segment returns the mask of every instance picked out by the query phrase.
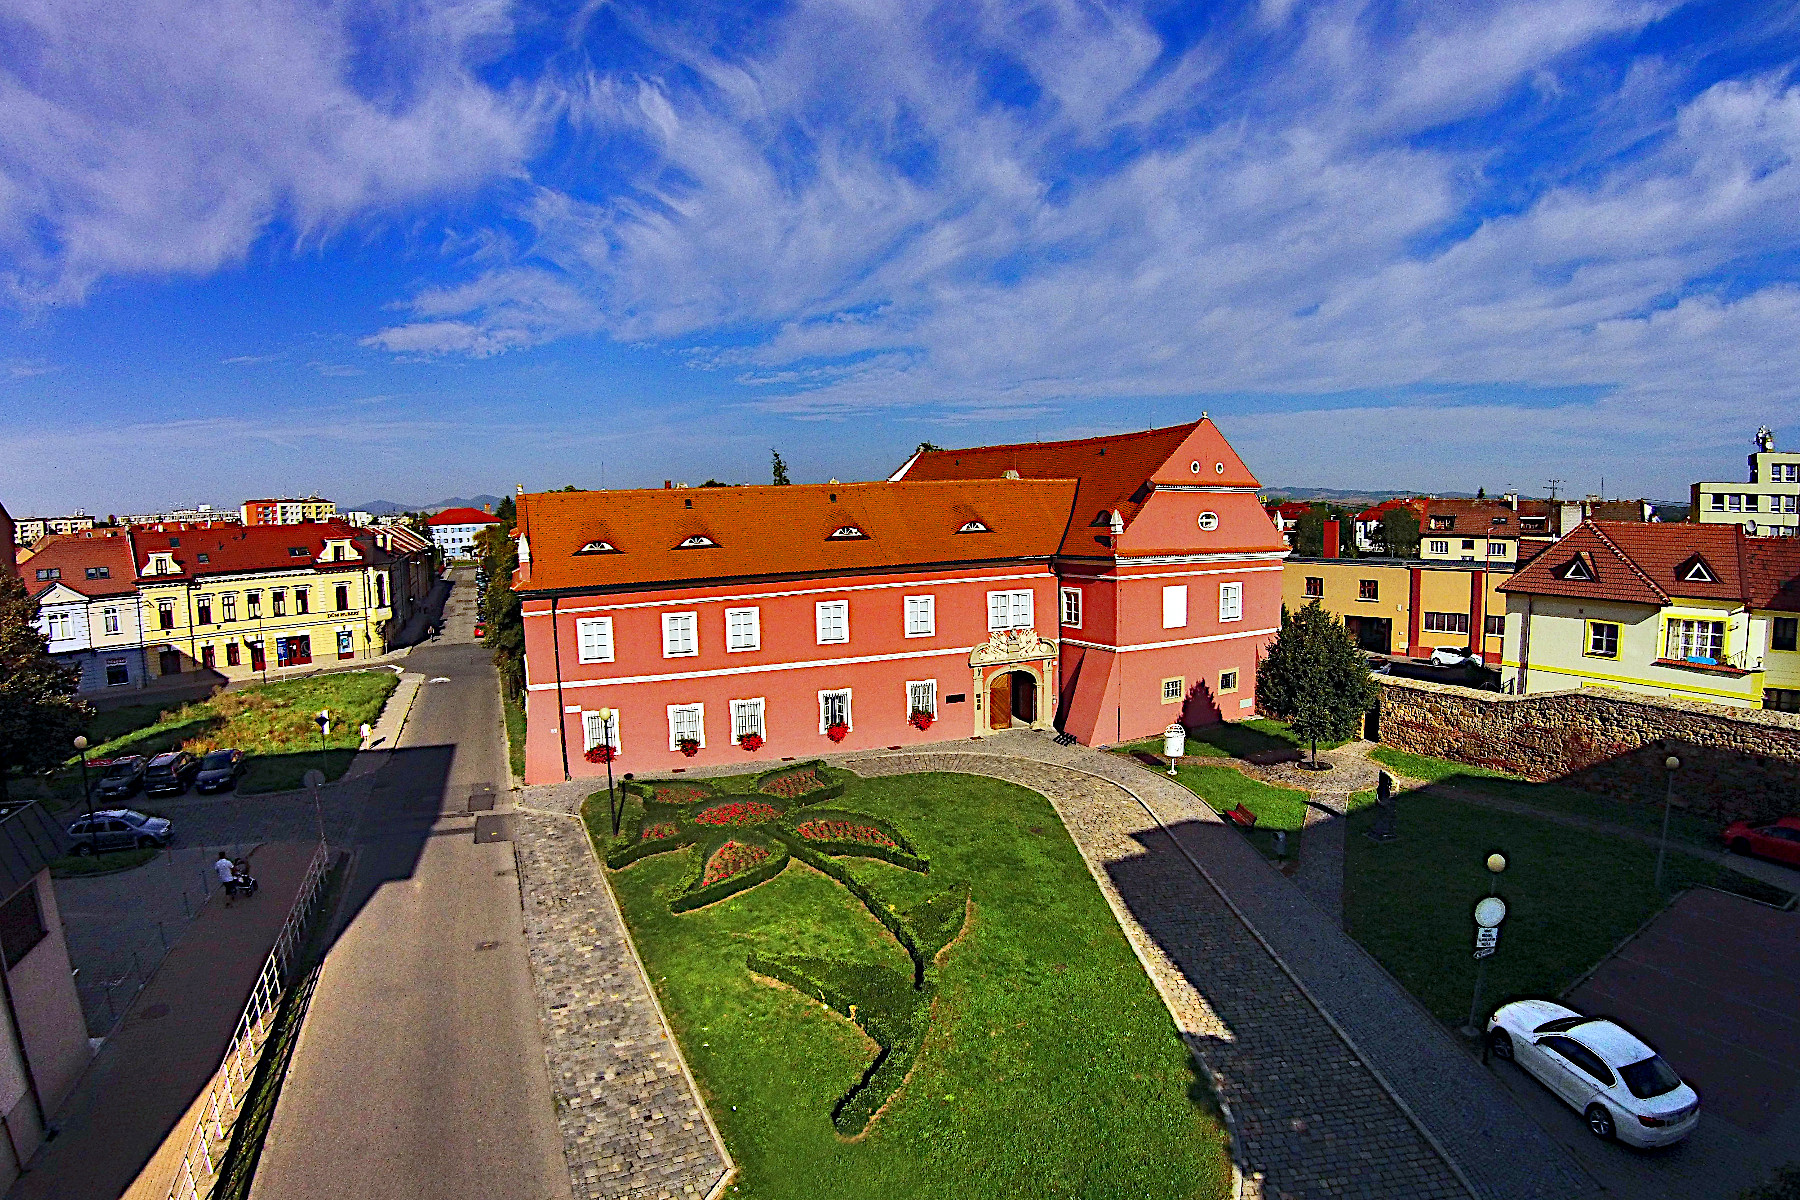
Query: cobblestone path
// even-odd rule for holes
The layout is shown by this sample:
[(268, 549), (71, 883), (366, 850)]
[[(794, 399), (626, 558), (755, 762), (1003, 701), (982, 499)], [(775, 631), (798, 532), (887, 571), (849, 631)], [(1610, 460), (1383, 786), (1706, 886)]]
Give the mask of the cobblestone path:
[(1596, 1186), (1473, 1058), (1342, 931), (1338, 921), (1291, 886), (1187, 789), (1130, 761), (1077, 746), (1062, 747), (1037, 734), (1014, 733), (954, 751), (873, 754), (845, 763), (865, 775), (945, 770), (992, 775), (1041, 791), (1055, 804), (1182, 1030), (1218, 1082), (1241, 1164), (1266, 1197), (1478, 1197), (1482, 1200), (1557, 1200), (1598, 1194)]
[(514, 814), (514, 838), (531, 966), (538, 993), (548, 1064), (576, 1200), (674, 1200), (714, 1195), (733, 1165), (711, 1123), (626, 934), (613, 897), (588, 846), (579, 818), (567, 816), (588, 788), (533, 788), (530, 802), (541, 807)]

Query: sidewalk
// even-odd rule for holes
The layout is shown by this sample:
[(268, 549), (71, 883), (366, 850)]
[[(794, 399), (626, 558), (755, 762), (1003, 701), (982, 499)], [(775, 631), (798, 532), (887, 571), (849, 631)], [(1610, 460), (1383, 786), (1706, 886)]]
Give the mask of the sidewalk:
[(401, 734), (422, 686), (426, 681), (426, 676), (418, 672), (402, 672), (395, 690), (390, 695), (371, 731), (367, 744), (362, 747), (341, 779), (347, 781), (363, 778), (377, 773), (388, 759), (390, 752), (399, 747)]
[(96, 1057), (63, 1108), (52, 1119), (60, 1134), (41, 1148), (6, 1200), (110, 1200), (132, 1191), (133, 1199), (165, 1196), (189, 1133), (188, 1114), (218, 1069), (256, 979), (286, 917), (317, 846), (311, 843), (270, 843), (251, 853), (251, 868), (261, 884), (258, 896), (227, 905), (216, 891)]

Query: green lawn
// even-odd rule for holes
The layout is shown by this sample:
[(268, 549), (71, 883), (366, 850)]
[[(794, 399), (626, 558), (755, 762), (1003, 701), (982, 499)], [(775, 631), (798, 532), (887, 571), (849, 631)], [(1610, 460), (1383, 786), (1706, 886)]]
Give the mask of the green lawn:
[(92, 855), (69, 855), (50, 860), (49, 868), (54, 879), (115, 873), (141, 866), (155, 858), (161, 852), (154, 848), (134, 848)]
[[(1284, 722), (1266, 718), (1255, 718), (1239, 722), (1222, 722), (1188, 729), (1184, 756), (1250, 758), (1256, 755), (1287, 754), (1297, 749), (1310, 750), (1310, 746), (1303, 745)], [(1114, 752), (1145, 751), (1161, 755), (1164, 739), (1159, 735), (1113, 747)], [(1321, 742), (1318, 749), (1325, 750), (1342, 746), (1345, 742)]]
[[(1533, 783), (1499, 771), (1401, 751), (1379, 746), (1369, 756), (1408, 777), (1467, 790), (1550, 811), (1612, 823), (1651, 832), (1660, 832), (1664, 798), (1660, 789), (1646, 795), (1640, 803), (1625, 802), (1575, 788), (1549, 783)], [(1723, 823), (1676, 807), (1671, 815), (1670, 836), (1716, 849)]]
[(1468, 1015), (1475, 974), (1472, 908), (1490, 887), (1485, 857), (1500, 850), (1510, 861), (1497, 889), (1509, 908), (1497, 954), (1490, 960), (1484, 997), (1486, 1010), (1515, 997), (1556, 995), (1664, 906), (1674, 889), (1692, 884), (1719, 886), (1770, 901), (1786, 900), (1785, 894), (1688, 854), (1671, 850), (1665, 870), (1665, 893), (1653, 888), (1656, 848), (1610, 836), (1575, 831), (1537, 817), (1499, 812), (1440, 794), (1428, 787), (1399, 794), (1399, 841), (1379, 845), (1362, 836), (1376, 815), (1367, 807), (1349, 817), (1345, 875), (1345, 914), (1350, 933), (1441, 1019), (1459, 1025)]
[[(343, 775), (359, 746), (359, 724), (375, 722), (398, 677), (388, 670), (326, 674), (259, 685), (227, 692), (162, 713), (151, 724), (131, 724), (109, 740), (89, 747), (90, 760), (137, 754), (151, 755), (179, 747), (198, 754), (215, 747), (236, 746), (252, 755), (238, 792), (250, 794), (299, 788), (305, 771), (319, 767), (330, 781)], [(79, 799), (79, 769), (65, 766), (56, 773), (51, 785), (57, 792)], [(332, 711), (332, 727), (321, 756), (319, 731), (312, 716), (323, 708)]]
[(525, 770), (526, 716), (522, 699), (503, 695), (503, 704), (510, 770), (515, 779), (523, 779)]
[[(910, 971), (907, 953), (844, 887), (795, 859), (774, 879), (722, 901), (674, 916), (668, 904), (689, 869), (690, 850), (655, 856), (609, 874), (640, 952), (741, 1173), (734, 1196), (804, 1200), (862, 1197), (1224, 1197), (1230, 1188), (1229, 1162), (1220, 1123), (1165, 1010), (1052, 808), (1036, 793), (992, 779), (944, 774), (865, 780), (832, 771), (848, 788), (831, 806), (890, 821), (931, 863), (927, 876), (867, 858), (835, 859), (892, 911), (904, 912), (961, 880), (971, 886), (971, 923), (938, 960), (935, 1009), (913, 1073), (862, 1138), (846, 1141), (833, 1126), (832, 1106), (872, 1063), (875, 1051), (860, 1029), (820, 1003), (748, 973), (746, 955), (823, 957), (865, 973)], [(603, 790), (584, 814), (603, 849), (611, 839)]]

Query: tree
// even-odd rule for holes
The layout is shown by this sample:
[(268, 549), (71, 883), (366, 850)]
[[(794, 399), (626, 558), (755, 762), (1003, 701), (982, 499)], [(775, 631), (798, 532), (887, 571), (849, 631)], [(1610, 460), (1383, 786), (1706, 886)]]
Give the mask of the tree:
[(1486, 499), (1487, 497), (1484, 486), (1478, 488), (1476, 499), (1481, 500)]
[(89, 714), (88, 706), (76, 697), (80, 669), (58, 662), (49, 655), (47, 637), (37, 628), (38, 604), (28, 593), (22, 580), (0, 575), (0, 802), (7, 798), (6, 777), (14, 768), (27, 771), (48, 768), (67, 759), (72, 752), (71, 740), (85, 728)]
[(481, 617), (486, 626), (485, 640), (492, 650), (492, 657), (508, 696), (517, 697), (523, 693), (524, 678), (523, 669), (524, 640), (520, 603), (511, 586), (512, 575), (518, 564), (517, 543), (510, 537), (510, 522), (486, 526), (476, 535), (475, 546), (487, 576), (486, 588), (478, 600)]
[(1391, 557), (1410, 558), (1418, 555), (1420, 540), (1420, 529), (1417, 515), (1409, 507), (1395, 507), (1384, 513), (1379, 524), (1376, 539), (1381, 544), (1384, 554)]
[(1338, 557), (1355, 557), (1354, 516), (1346, 510), (1315, 503), (1298, 519), (1294, 532), (1295, 553), (1302, 556), (1318, 557), (1324, 554), (1324, 526), (1328, 519), (1338, 520)]
[(916, 449), (915, 454), (922, 454), (928, 452), (932, 452), (941, 451), (943, 448), (929, 441), (922, 441)]
[(515, 498), (511, 495), (507, 495), (494, 507), (494, 516), (504, 525), (510, 528), (517, 523), (517, 512)]
[(1294, 613), (1283, 607), (1281, 628), (1258, 664), (1256, 693), (1259, 710), (1288, 722), (1294, 733), (1312, 746), (1312, 761), (1317, 764), (1317, 744), (1319, 740), (1342, 741), (1358, 736), (1364, 714), (1374, 705), (1380, 692), (1365, 659), (1341, 621), (1314, 602)]
[(791, 483), (786, 465), (778, 450), (772, 450), (772, 484), (777, 485), (790, 485)]

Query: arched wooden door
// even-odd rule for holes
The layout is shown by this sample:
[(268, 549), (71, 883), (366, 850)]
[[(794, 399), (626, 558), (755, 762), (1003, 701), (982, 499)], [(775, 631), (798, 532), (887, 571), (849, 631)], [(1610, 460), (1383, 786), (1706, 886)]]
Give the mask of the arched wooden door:
[(1010, 728), (1012, 723), (1012, 682), (1015, 673), (1007, 672), (996, 675), (990, 682), (988, 696), (988, 712), (990, 729), (998, 730)]
[(1011, 673), (1011, 706), (1012, 714), (1016, 721), (1026, 725), (1035, 724), (1037, 717), (1037, 686), (1035, 677), (1029, 672), (1021, 670)]

